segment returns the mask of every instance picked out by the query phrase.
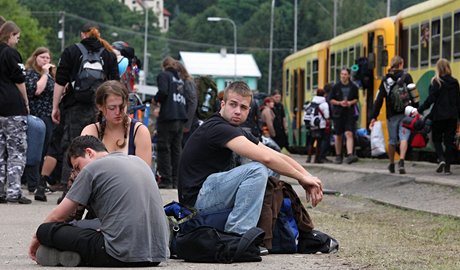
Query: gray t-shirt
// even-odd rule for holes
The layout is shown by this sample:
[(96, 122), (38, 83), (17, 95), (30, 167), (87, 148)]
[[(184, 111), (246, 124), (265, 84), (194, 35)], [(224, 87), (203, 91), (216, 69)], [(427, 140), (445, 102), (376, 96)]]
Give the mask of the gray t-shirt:
[(129, 156), (122, 153), (113, 153), (91, 162), (81, 171), (66, 196), (69, 199), (83, 205), (91, 205), (101, 222), (101, 231), (104, 235), (106, 250), (109, 255), (123, 262), (158, 262), (165, 261), (169, 256), (169, 229), (163, 207), (163, 202), (152, 171), (143, 160), (136, 156)]

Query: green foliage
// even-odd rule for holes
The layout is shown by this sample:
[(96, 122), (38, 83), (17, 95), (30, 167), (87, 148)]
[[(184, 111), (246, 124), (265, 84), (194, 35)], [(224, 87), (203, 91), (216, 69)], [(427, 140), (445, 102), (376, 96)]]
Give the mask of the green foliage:
[(40, 27), (36, 19), (32, 18), (29, 11), (25, 8), (19, 5), (16, 0), (0, 0), (0, 11), (2, 16), (7, 20), (13, 21), (18, 25), (21, 30), (21, 37), (19, 42), (17, 48), (20, 53), (22, 57), (24, 62), (33, 52), (37, 47), (42, 46), (47, 46), (47, 42), (45, 38), (46, 34), (48, 30)]

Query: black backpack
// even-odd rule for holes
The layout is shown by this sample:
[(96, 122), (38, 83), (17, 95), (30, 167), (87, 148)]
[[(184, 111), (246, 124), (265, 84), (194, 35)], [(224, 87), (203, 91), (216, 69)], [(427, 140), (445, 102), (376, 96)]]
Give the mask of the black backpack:
[(405, 107), (411, 104), (412, 102), (410, 94), (406, 84), (405, 79), (408, 74), (405, 73), (395, 81), (393, 79), (391, 76), (387, 76), (384, 82), (384, 86), (386, 90), (387, 94), (387, 101), (389, 100), (392, 107), (394, 111), (399, 113), (404, 111)]
[(97, 51), (88, 51), (84, 45), (78, 42), (76, 45), (82, 53), (80, 67), (75, 79), (73, 87), (74, 91), (74, 95), (75, 99), (79, 102), (86, 103), (94, 103), (94, 95), (97, 88), (100, 84), (106, 80), (106, 75), (103, 68), (104, 66), (104, 62), (101, 56), (103, 51), (104, 51), (104, 47), (102, 47)]
[(222, 231), (210, 226), (200, 226), (184, 234), (177, 235), (177, 251), (178, 257), (186, 261), (193, 262), (222, 263), (245, 262), (261, 262), (259, 245), (262, 243), (265, 233), (262, 229), (255, 227), (252, 228), (242, 235), (234, 233)]

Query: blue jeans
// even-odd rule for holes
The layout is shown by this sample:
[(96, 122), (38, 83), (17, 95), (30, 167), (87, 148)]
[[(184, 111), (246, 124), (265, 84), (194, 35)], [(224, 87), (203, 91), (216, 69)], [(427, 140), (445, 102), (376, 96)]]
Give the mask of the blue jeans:
[(225, 231), (228, 231), (243, 234), (251, 228), (257, 226), (262, 207), (268, 176), (275, 175), (272, 171), (262, 164), (257, 162), (250, 162), (225, 172), (214, 173), (208, 176), (199, 192), (195, 206), (199, 211), (214, 212), (226, 209), (232, 208), (225, 225)]

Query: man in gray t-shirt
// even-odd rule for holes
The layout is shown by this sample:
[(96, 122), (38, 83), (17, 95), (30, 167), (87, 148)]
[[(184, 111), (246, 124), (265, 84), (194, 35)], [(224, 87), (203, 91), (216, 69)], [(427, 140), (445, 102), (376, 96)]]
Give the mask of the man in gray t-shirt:
[[(55, 265), (74, 266), (72, 260), (78, 261), (77, 265), (92, 266), (150, 266), (157, 265), (168, 258), (169, 254), (168, 242), (169, 238), (169, 229), (163, 207), (163, 203), (153, 173), (144, 161), (136, 156), (130, 156), (120, 153), (108, 153), (103, 145), (97, 138), (90, 136), (80, 136), (75, 139), (69, 148), (68, 161), (75, 171), (79, 173), (74, 183), (63, 201), (47, 217), (44, 224), (40, 225), (30, 245), (29, 255), (41, 265)], [(79, 204), (91, 206), (101, 223), (100, 229), (79, 228), (62, 222), (76, 209)], [(64, 256), (62, 251), (72, 251)]]

